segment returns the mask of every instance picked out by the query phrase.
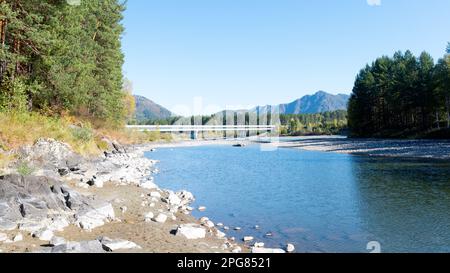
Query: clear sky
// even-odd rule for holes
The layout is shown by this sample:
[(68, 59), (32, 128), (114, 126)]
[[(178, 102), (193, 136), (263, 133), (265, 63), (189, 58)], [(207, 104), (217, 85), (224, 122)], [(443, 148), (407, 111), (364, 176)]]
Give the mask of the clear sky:
[(443, 56), (447, 43), (450, 39), (450, 0), (128, 0), (124, 23), (126, 30), (123, 40), (123, 48), (126, 60), (124, 68), (125, 75), (133, 82), (136, 94), (143, 95), (179, 114), (189, 114), (188, 109), (197, 105), (196, 113), (210, 113), (224, 108), (237, 109), (258, 105), (286, 103), (319, 90), (335, 93), (350, 93), (357, 73), (365, 64), (382, 55), (391, 55), (396, 51), (410, 49), (415, 55), (426, 49), (436, 59)]

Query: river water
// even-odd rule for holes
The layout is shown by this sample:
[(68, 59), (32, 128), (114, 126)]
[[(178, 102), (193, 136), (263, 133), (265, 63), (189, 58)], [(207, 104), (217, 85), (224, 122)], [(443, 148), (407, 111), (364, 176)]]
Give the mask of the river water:
[(297, 252), (367, 252), (368, 242), (376, 241), (381, 247), (381, 252), (450, 252), (450, 162), (436, 161), (380, 158), (288, 149), (278, 149), (274, 151), (263, 151), (257, 144), (239, 148), (224, 145), (174, 148), (162, 148), (146, 155), (153, 159), (160, 160), (158, 166), (160, 173), (155, 176), (155, 182), (161, 187), (176, 190), (186, 189), (194, 193), (196, 200), (193, 206), (207, 206), (206, 212), (193, 212), (196, 217), (206, 216), (216, 223), (221, 222), (230, 227), (242, 227), (241, 231), (229, 230), (226, 235), (241, 239), (245, 236), (254, 236), (258, 242), (264, 242), (267, 247), (285, 247), (286, 243), (294, 243)]

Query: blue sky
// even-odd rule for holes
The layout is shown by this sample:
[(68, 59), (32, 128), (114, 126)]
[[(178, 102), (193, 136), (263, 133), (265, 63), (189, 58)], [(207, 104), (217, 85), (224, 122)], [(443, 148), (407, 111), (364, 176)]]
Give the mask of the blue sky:
[(450, 0), (128, 0), (124, 23), (126, 30), (123, 40), (123, 49), (125, 56), (124, 73), (133, 83), (136, 94), (143, 95), (180, 114), (189, 114), (189, 110), (196, 108), (195, 113), (210, 113), (224, 108), (237, 109), (256, 105), (275, 104), (289, 102), (318, 90), (324, 90), (331, 93), (350, 93), (357, 73), (365, 64), (382, 55), (391, 55), (396, 51), (410, 49), (415, 55), (426, 49), (436, 59), (443, 55), (447, 43), (450, 39)]

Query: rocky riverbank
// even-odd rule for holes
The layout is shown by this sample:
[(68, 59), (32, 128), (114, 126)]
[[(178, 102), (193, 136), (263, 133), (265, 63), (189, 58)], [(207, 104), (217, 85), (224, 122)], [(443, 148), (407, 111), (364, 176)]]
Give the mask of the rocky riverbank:
[(295, 148), (305, 150), (314, 151), (333, 152), (337, 153), (387, 157), (411, 158), (430, 159), (437, 159), (450, 160), (450, 141), (442, 140), (407, 140), (385, 139), (349, 139), (341, 137), (312, 136), (314, 137), (290, 138), (285, 138), (280, 142), (270, 144), (276, 147), (289, 148)]
[(0, 173), (0, 252), (43, 252), (47, 253), (96, 252), (156, 252), (160, 253), (199, 252), (249, 252), (250, 248), (227, 237), (223, 231), (208, 219), (196, 219), (189, 214), (195, 209), (189, 206), (194, 199), (193, 193), (185, 191), (175, 192), (159, 188), (153, 181), (152, 173), (158, 172), (155, 165), (157, 162), (144, 157), (144, 151), (152, 149), (147, 145), (125, 147), (116, 142), (106, 140), (110, 147), (103, 156), (96, 158), (84, 158), (74, 153), (68, 145), (49, 139), (41, 139), (32, 146), (23, 147), (9, 153), (17, 159)]

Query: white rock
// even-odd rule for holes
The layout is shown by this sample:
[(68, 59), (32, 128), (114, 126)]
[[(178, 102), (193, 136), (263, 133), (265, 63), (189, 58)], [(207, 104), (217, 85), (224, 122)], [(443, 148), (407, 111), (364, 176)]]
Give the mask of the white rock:
[(149, 212), (144, 215), (145, 222), (151, 222), (154, 217), (154, 213), (153, 212)]
[(243, 239), (244, 242), (249, 242), (254, 240), (254, 237), (250, 236), (245, 236)]
[(55, 246), (66, 244), (66, 240), (64, 238), (56, 236), (52, 236), (54, 237), (50, 240), (49, 244)]
[(76, 216), (76, 224), (81, 228), (87, 230), (91, 230), (97, 227), (105, 225), (105, 221), (115, 220), (114, 209), (110, 203), (105, 204), (96, 206), (97, 207), (90, 209), (92, 210), (85, 211), (77, 215)]
[(211, 221), (209, 220), (205, 222), (204, 225), (209, 228), (212, 228), (216, 225)]
[(232, 253), (241, 253), (242, 252), (242, 248), (238, 246), (239, 247), (235, 247), (232, 251)]
[(151, 181), (147, 181), (149, 180), (145, 181), (144, 181), (139, 184), (139, 188), (140, 187), (144, 189), (153, 190), (151, 189), (156, 189), (159, 187)]
[(101, 240), (101, 242), (105, 248), (109, 251), (114, 251), (122, 249), (140, 249), (142, 248), (133, 242), (125, 240), (112, 240), (108, 238), (105, 237), (105, 238)]
[(255, 246), (253, 247), (262, 248), (266, 245), (262, 242), (257, 242), (253, 245)]
[(33, 234), (33, 237), (35, 237), (42, 241), (49, 241), (53, 238), (54, 234), (50, 229), (45, 229), (43, 230), (36, 232), (38, 233)]
[(166, 222), (168, 217), (167, 216), (166, 214), (160, 213), (155, 219), (154, 217), (154, 221), (160, 223), (164, 223)]
[(148, 195), (151, 197), (157, 198), (161, 198), (161, 194), (160, 193), (155, 191), (156, 192), (152, 192)]
[(18, 242), (23, 240), (23, 235), (20, 233), (18, 233), (18, 234), (14, 236), (12, 242)]
[(183, 236), (188, 239), (194, 240), (195, 239), (200, 239), (205, 238), (206, 234), (206, 230), (202, 227), (196, 224), (183, 224), (185, 225), (180, 225), (177, 230), (176, 233), (177, 236)]
[(223, 232), (219, 230), (216, 231), (216, 236), (219, 238), (225, 238), (226, 234)]
[(224, 226), (223, 228), (224, 230), (228, 230), (231, 229), (227, 226)]
[(239, 227), (235, 227), (234, 230), (236, 231), (240, 231), (242, 229)]
[(121, 207), (120, 208), (120, 209), (122, 213), (127, 213), (125, 212), (129, 209), (125, 206)]
[(274, 253), (279, 254), (284, 253), (286, 252), (282, 249), (273, 248), (269, 248), (253, 247), (251, 251), (256, 254), (269, 254)]
[(295, 246), (292, 244), (287, 244), (286, 251), (287, 249), (287, 252), (291, 253), (295, 251)]
[(155, 203), (151, 203), (149, 206), (153, 208), (154, 207), (157, 205)]
[(65, 228), (69, 226), (70, 224), (66, 218), (62, 217), (58, 217), (58, 218), (53, 219), (52, 223), (48, 226), (49, 229), (53, 231), (58, 231), (62, 232)]
[(255, 225), (254, 227), (257, 231), (258, 229), (259, 231), (260, 227), (259, 225)]
[(218, 227), (222, 227), (225, 225), (222, 223), (217, 223), (216, 226)]
[(89, 187), (89, 185), (88, 184), (83, 182), (80, 182), (76, 184), (76, 188), (77, 187), (85, 189), (88, 189)]
[(206, 207), (205, 206), (201, 206), (197, 209), (200, 211), (206, 211)]
[(207, 217), (203, 217), (199, 219), (201, 220), (200, 221), (202, 224), (207, 222), (208, 220), (209, 222), (209, 218)]
[(168, 203), (169, 205), (174, 206), (180, 206), (182, 201), (180, 197), (174, 193), (169, 191), (169, 195), (164, 201)]
[(3, 233), (0, 233), (0, 242), (6, 241), (8, 238), (7, 234)]

